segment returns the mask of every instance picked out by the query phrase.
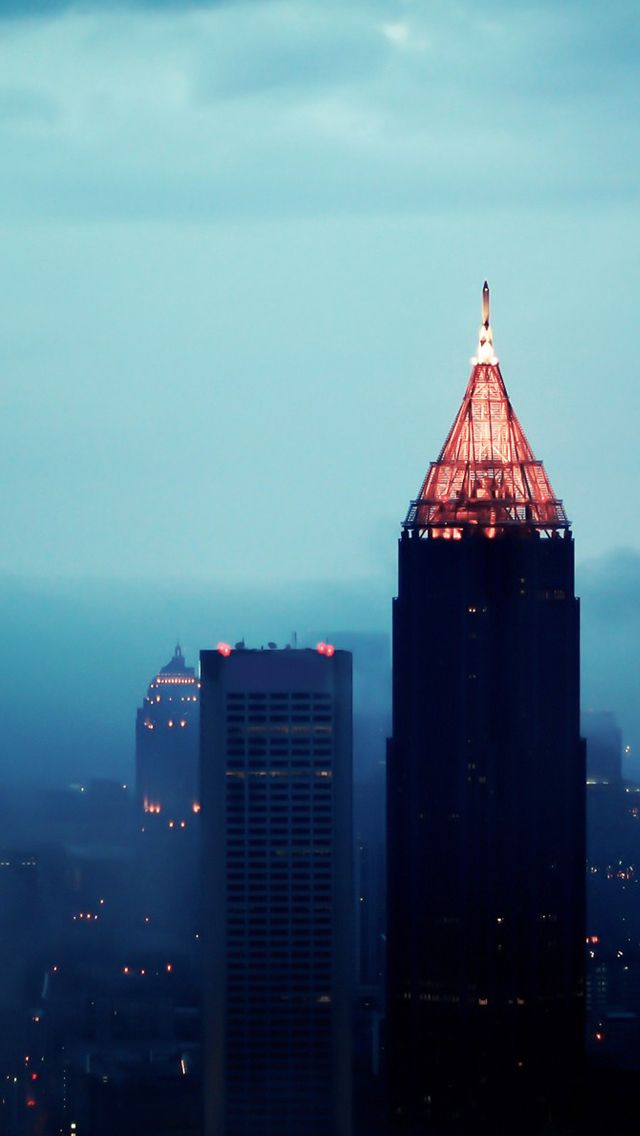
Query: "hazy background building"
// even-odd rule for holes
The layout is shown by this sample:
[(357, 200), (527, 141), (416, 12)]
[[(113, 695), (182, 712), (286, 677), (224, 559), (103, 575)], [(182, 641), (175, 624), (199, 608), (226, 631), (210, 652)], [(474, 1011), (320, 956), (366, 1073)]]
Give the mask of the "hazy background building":
[(177, 644), (172, 659), (153, 678), (136, 716), (136, 839), (138, 871), (136, 881), (148, 918), (168, 935), (186, 942), (192, 941), (197, 928), (200, 889), (197, 829), (200, 809), (198, 756), (199, 752), (200, 684), (192, 667), (188, 667), (181, 649)]

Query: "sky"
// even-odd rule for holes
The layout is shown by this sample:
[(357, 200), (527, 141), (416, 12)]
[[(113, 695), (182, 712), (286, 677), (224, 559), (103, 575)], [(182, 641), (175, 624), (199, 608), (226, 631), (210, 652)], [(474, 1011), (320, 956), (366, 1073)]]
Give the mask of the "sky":
[[(490, 279), (495, 346), (515, 409), (573, 523), (584, 619), (585, 699), (617, 710), (628, 736), (640, 739), (640, 719), (630, 684), (638, 668), (640, 539), (636, 519), (637, 318), (640, 278), (639, 20), (635, 3), (377, 0), (67, 3), (50, 0), (0, 0), (0, 603), (9, 633), (4, 680), (10, 717), (21, 698), (11, 659), (56, 648), (58, 670), (72, 690), (104, 688), (106, 659), (116, 660), (118, 633), (136, 661), (138, 699), (178, 635), (191, 635), (191, 653), (219, 638), (286, 633), (292, 624), (388, 628), (399, 525), (456, 413), (476, 345), (482, 282)], [(35, 737), (13, 715), (15, 752), (26, 752)], [(131, 629), (138, 620), (148, 631), (146, 651)]]

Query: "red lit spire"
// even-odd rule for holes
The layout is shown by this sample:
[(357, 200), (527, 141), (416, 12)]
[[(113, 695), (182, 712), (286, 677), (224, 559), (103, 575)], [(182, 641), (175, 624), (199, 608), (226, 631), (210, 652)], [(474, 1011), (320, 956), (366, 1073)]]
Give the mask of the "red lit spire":
[(432, 537), (460, 539), (465, 531), (493, 537), (514, 526), (550, 532), (570, 526), (561, 502), (557, 499), (541, 462), (536, 460), (509, 400), (494, 349), (490, 323), (489, 288), (485, 280), (482, 299), (482, 320), (477, 354), (462, 404), (437, 461), (431, 464), (417, 500), (412, 502), (404, 526)]

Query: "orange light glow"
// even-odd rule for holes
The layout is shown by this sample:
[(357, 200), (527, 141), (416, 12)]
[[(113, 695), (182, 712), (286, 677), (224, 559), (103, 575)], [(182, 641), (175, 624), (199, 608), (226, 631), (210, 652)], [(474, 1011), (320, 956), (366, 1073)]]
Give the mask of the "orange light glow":
[(201, 809), (201, 804), (198, 802), (193, 802), (192, 806), (192, 810), (195, 814), (200, 813)]

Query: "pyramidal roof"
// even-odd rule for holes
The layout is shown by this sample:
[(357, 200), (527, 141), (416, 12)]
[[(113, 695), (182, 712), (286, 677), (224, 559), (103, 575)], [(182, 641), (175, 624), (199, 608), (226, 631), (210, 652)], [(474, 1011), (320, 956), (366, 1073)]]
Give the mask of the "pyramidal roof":
[(417, 529), (421, 535), (459, 540), (465, 532), (495, 537), (514, 527), (550, 533), (570, 527), (562, 503), (555, 495), (542, 463), (536, 459), (510, 402), (495, 354), (489, 316), (489, 287), (485, 281), (483, 292), (483, 317), (477, 353), (462, 404), (437, 460), (431, 463), (417, 500), (411, 503), (404, 528)]

